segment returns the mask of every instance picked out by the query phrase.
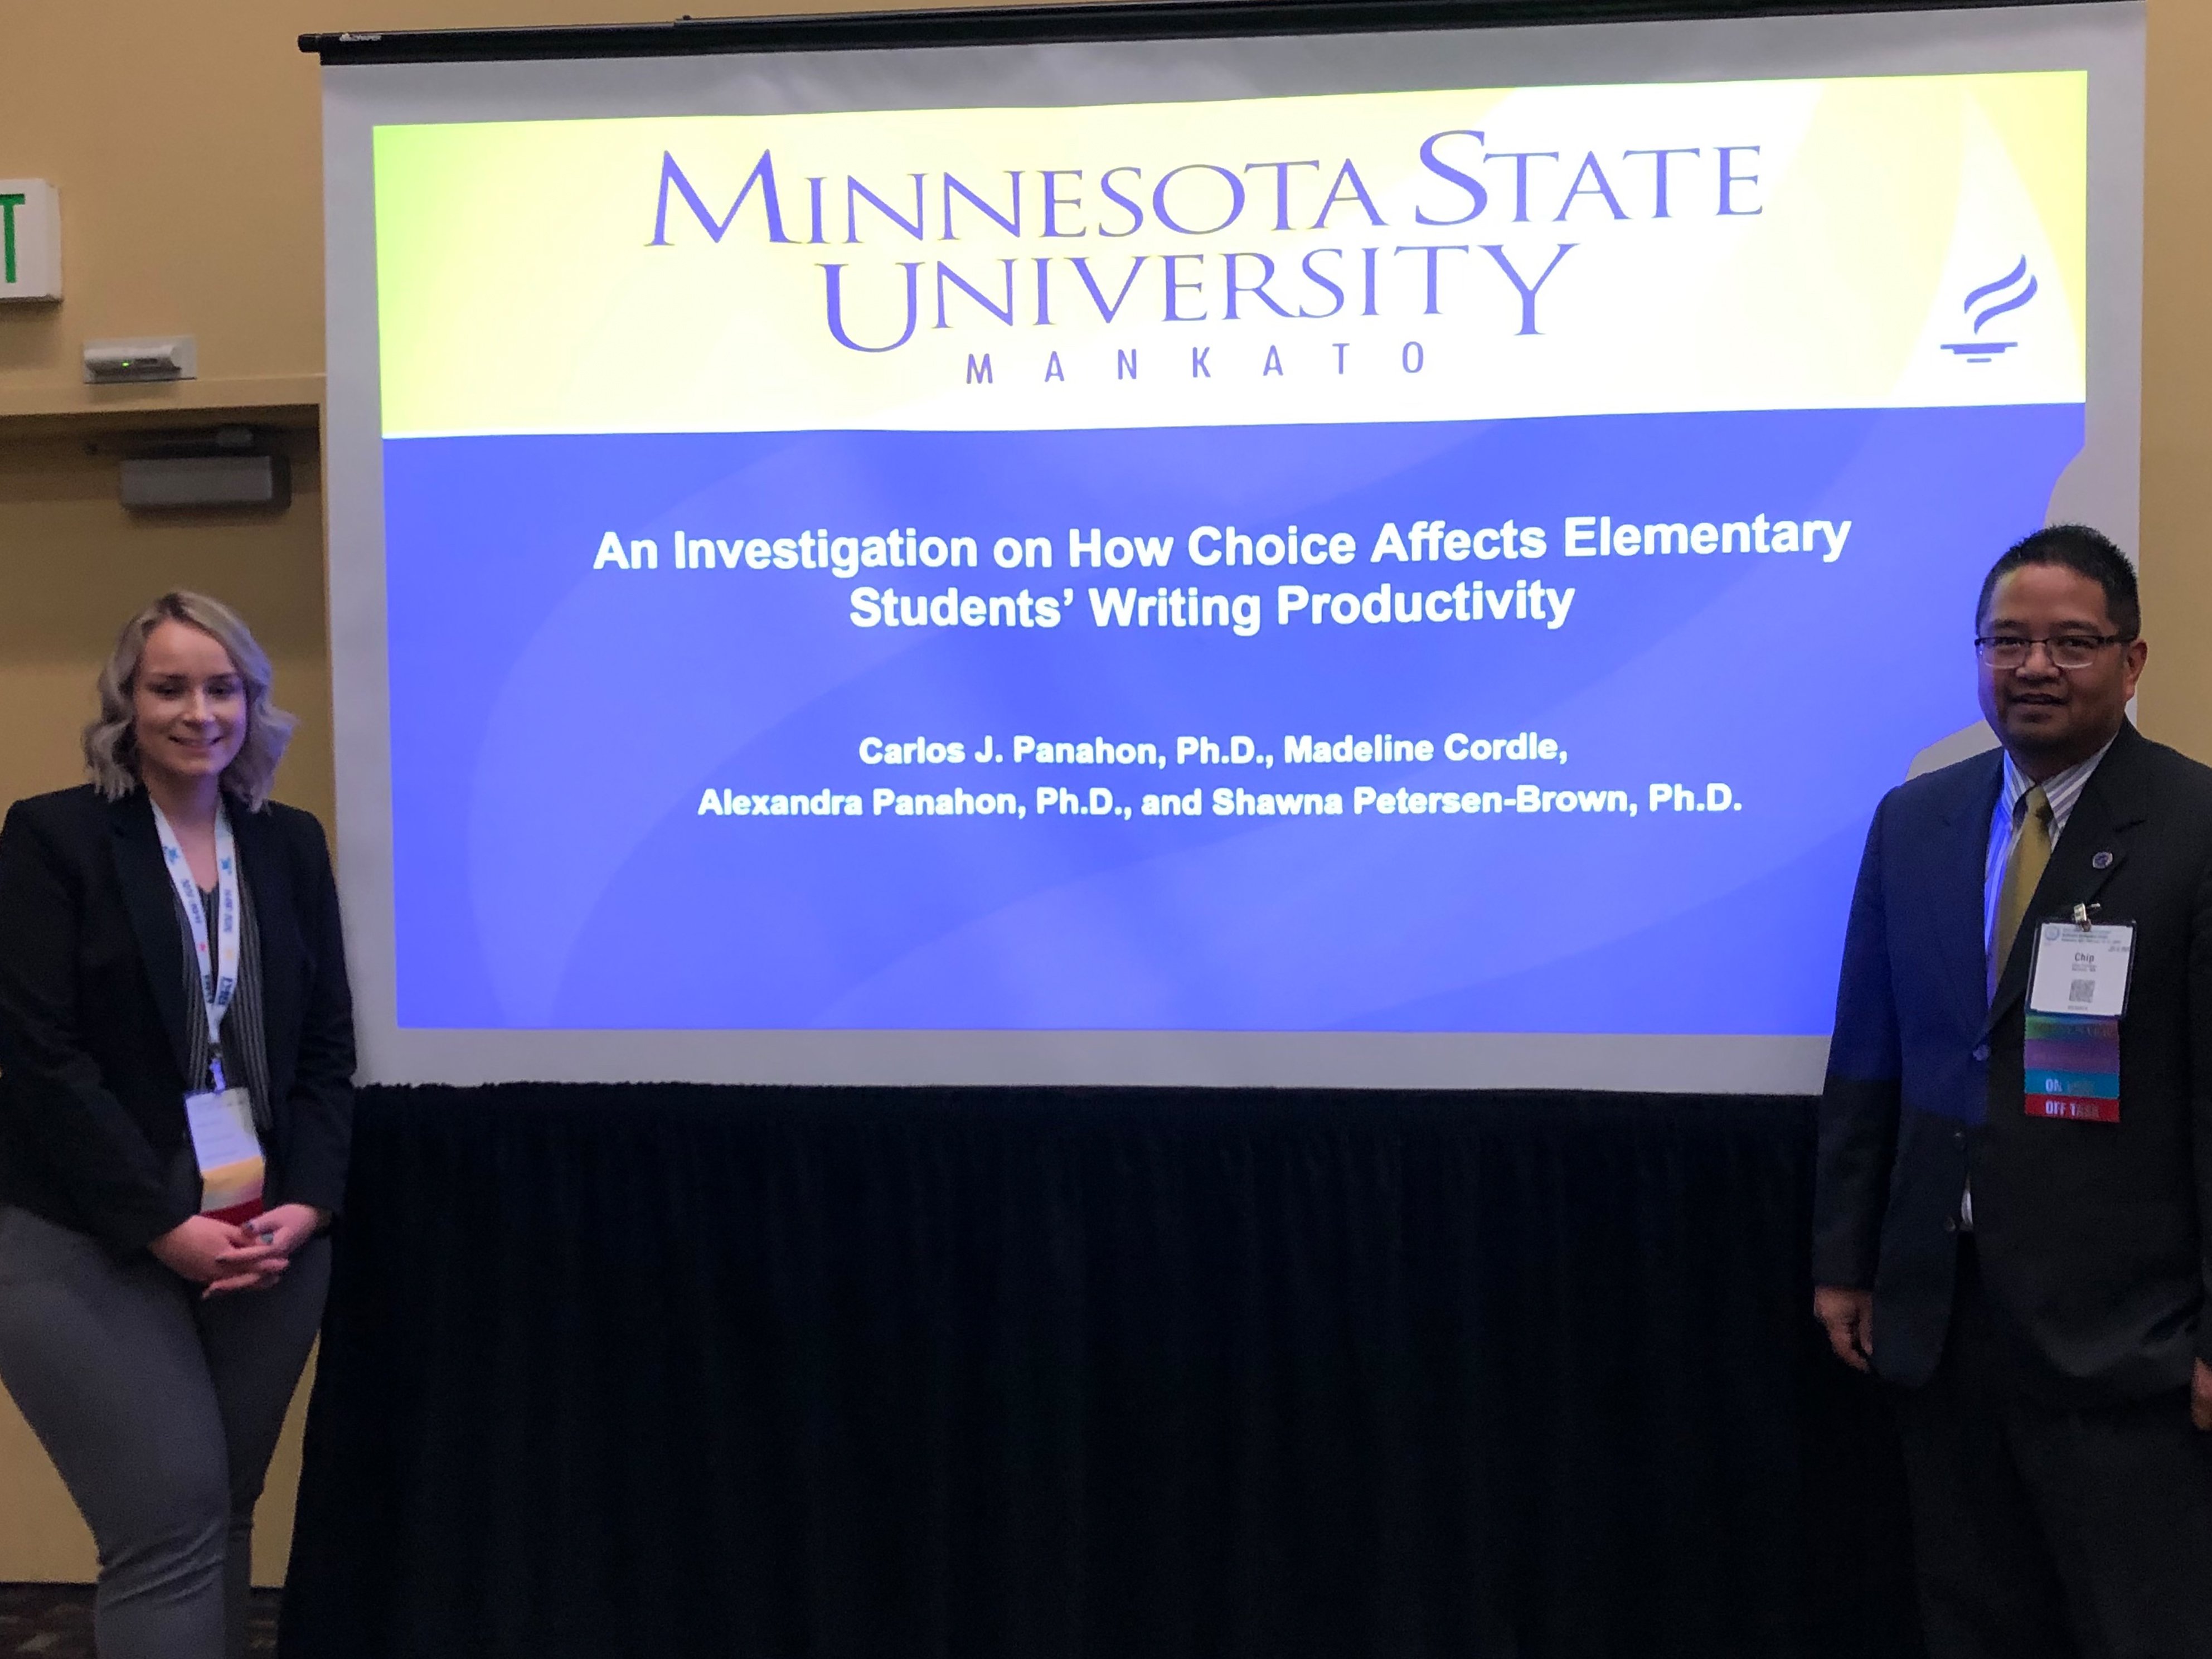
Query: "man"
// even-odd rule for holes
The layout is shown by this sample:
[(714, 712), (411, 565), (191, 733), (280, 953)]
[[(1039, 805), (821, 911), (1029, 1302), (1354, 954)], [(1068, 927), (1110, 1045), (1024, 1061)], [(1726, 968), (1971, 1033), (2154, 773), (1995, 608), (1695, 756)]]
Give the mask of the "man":
[[(1930, 1659), (2177, 1659), (2212, 1654), (2212, 1324), (2205, 1302), (2212, 1210), (2212, 771), (2138, 735), (2124, 717), (2146, 658), (2134, 571), (2111, 541), (2084, 526), (2053, 526), (2021, 541), (1988, 574), (1977, 612), (1981, 708), (2002, 747), (1893, 789), (1876, 811), (1853, 899), (1820, 1123), (1814, 1261), (1815, 1311), (1839, 1358), (1895, 1385)], [(2030, 979), (2046, 922), (2058, 948), (2106, 951), (2087, 981)], [(2111, 998), (2103, 1020), (2052, 1011), (2065, 996)]]

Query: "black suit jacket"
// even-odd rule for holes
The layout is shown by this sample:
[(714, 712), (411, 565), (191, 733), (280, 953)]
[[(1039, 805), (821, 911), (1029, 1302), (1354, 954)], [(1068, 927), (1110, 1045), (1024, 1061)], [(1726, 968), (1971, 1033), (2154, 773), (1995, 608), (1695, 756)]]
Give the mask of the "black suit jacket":
[[(189, 1052), (181, 922), (144, 791), (108, 803), (88, 786), (16, 802), (0, 830), (0, 1200), (100, 1238), (119, 1255), (137, 1251), (194, 1212), (164, 1177), (189, 1133), (184, 1108)], [(304, 1202), (337, 1213), (342, 1200), (349, 1144), (355, 1049), (337, 894), (322, 830), (312, 814), (279, 805), (250, 813), (229, 803), (238, 855), (253, 893), (273, 1122), (267, 1141), (267, 1203)]]
[[(1992, 998), (1988, 992), (1983, 930), (1983, 872), (2002, 763), (1995, 751), (1915, 780), (1889, 793), (1875, 816), (1854, 898), (1820, 1121), (1813, 1267), (1817, 1283), (1874, 1290), (1873, 1358), (1880, 1374), (1909, 1386), (1927, 1381), (1942, 1352), (1953, 1294), (1960, 1197), (1971, 1173), (1975, 1237), (1984, 1279), (2023, 1389), (2060, 1403), (2093, 1405), (2144, 1397), (2187, 1384), (2194, 1357), (2212, 1359), (2207, 1218), (2212, 1217), (2212, 771), (2124, 726), (2086, 786), (2059, 839)], [(2029, 1117), (2022, 1107), (2025, 998), (2036, 923), (2069, 916), (2077, 902), (2097, 905), (2099, 921), (2133, 921), (2137, 930), (2129, 1002), (2121, 1025), (2121, 1121), (2116, 1126)]]

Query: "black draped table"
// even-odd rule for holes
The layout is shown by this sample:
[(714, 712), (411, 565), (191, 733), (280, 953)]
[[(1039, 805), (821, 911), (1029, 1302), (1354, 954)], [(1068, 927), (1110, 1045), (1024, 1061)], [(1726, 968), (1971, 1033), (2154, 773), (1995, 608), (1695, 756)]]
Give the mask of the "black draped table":
[(1810, 1103), (1778, 1098), (1165, 1091), (892, 1091), (532, 1086), (365, 1091), (309, 1428), (281, 1650), (287, 1656), (717, 1655), (769, 1659), (1642, 1659), (1655, 1656), (1907, 1656), (1917, 1652), (1897, 1456), (1876, 1392), (1825, 1358), (1808, 1310)]

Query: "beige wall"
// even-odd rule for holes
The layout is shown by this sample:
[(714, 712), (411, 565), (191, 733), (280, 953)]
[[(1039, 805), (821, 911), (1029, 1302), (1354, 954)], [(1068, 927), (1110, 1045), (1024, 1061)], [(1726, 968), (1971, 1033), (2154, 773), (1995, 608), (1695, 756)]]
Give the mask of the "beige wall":
[[(123, 616), (165, 586), (204, 586), (242, 607), (271, 649), (283, 696), (304, 718), (280, 793), (327, 817), (331, 789), (319, 499), (313, 455), (322, 362), (318, 80), (294, 40), (302, 30), (659, 20), (672, 8), (629, 0), (237, 0), (189, 7), (157, 0), (66, 6), (17, 0), (4, 23), (9, 88), (0, 105), (0, 176), (46, 177), (63, 189), (67, 301), (56, 308), (0, 307), (0, 800), (76, 781), (75, 744), (98, 658)], [(2154, 654), (2140, 705), (2152, 733), (2212, 760), (2212, 564), (2200, 544), (2212, 515), (2212, 335), (2198, 315), (2212, 227), (2212, 177), (2197, 162), (2212, 133), (2212, 7), (2201, 0), (2151, 0), (2142, 556)], [(134, 521), (115, 505), (114, 459), (134, 421), (203, 422), (238, 409), (293, 430), (297, 495), (284, 514)], [(0, 1580), (90, 1577), (90, 1543), (27, 1431), (0, 1398)], [(187, 386), (127, 391), (82, 386), (76, 358), (84, 338), (173, 331), (197, 336), (202, 379)], [(296, 1413), (265, 1500), (257, 1571), (265, 1583), (282, 1569), (296, 1462)], [(738, 3), (738, 11), (836, 9)]]
[(2212, 762), (2212, 336), (2203, 319), (2208, 256), (2212, 256), (2212, 179), (2198, 160), (2212, 134), (2212, 112), (2203, 90), (2212, 76), (2212, 7), (2201, 0), (2152, 0), (2148, 72), (2142, 559), (2147, 627), (2154, 644), (2140, 702), (2146, 730), (2203, 759)]

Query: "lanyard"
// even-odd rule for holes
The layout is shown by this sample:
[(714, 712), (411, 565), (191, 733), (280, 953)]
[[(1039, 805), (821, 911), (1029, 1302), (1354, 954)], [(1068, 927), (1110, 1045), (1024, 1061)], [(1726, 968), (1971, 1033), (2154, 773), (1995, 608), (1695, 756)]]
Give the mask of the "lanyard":
[(185, 914), (199, 969), (205, 1012), (211, 1079), (217, 1092), (227, 1088), (220, 1052), (222, 1021), (235, 994), (240, 948), (239, 889), (234, 842), (226, 812), (219, 802), (215, 828), (218, 898), (217, 939), (211, 953), (204, 902), (173, 828), (157, 803), (152, 807), (167, 866)]

